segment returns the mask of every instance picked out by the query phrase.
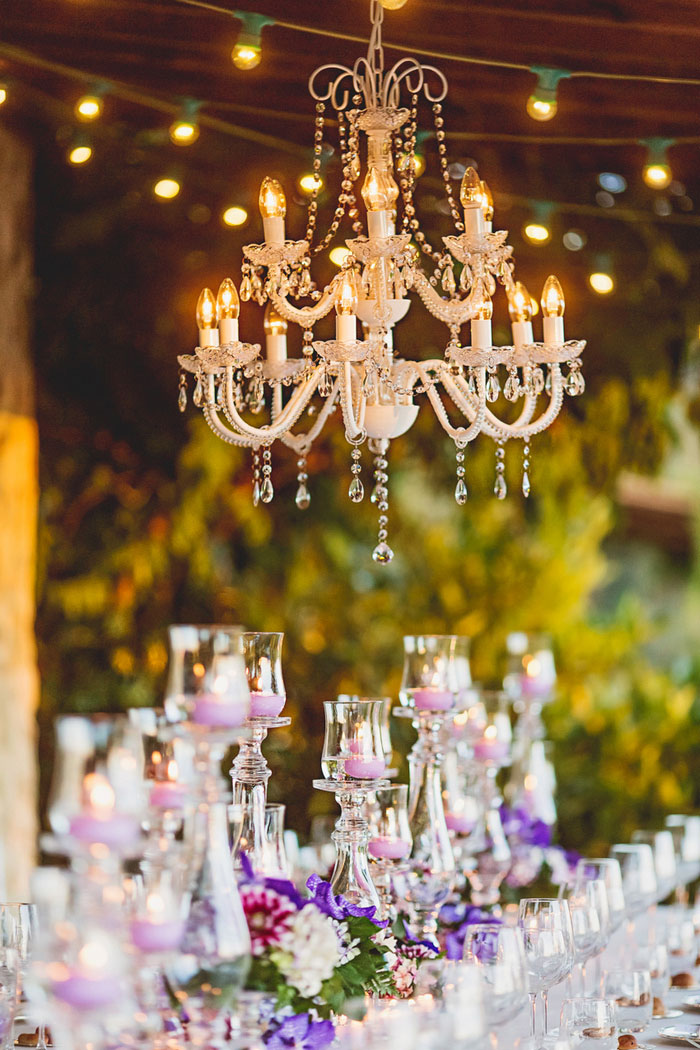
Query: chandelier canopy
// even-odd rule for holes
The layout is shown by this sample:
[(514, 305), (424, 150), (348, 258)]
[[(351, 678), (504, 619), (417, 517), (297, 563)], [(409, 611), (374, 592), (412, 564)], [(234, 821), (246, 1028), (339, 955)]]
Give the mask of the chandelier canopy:
[[(303, 510), (310, 505), (306, 456), (329, 418), (340, 405), (346, 438), (352, 446), (349, 497), (355, 503), (364, 499), (359, 450), (366, 440), (374, 458), (374, 501), (379, 513), (375, 561), (386, 564), (394, 557), (388, 542), (388, 453), (390, 441), (411, 429), (420, 409), (414, 398), (425, 394), (442, 428), (456, 445), (456, 502), (462, 506), (468, 500), (464, 463), (466, 446), (482, 432), (496, 442), (495, 497), (505, 499), (504, 447), (509, 438), (523, 441), (523, 495), (529, 495), (530, 439), (555, 421), (566, 394), (579, 395), (585, 389), (579, 361), (585, 342), (564, 339), (564, 294), (556, 277), (549, 276), (542, 292), (543, 342), (534, 342), (532, 318), (536, 305), (524, 285), (514, 277), (514, 262), (506, 231), (492, 231), (493, 201), (488, 187), (471, 166), (463, 173), (458, 204), (452, 190), (442, 110), (448, 82), (439, 70), (407, 56), (386, 70), (381, 35), (384, 9), (379, 0), (371, 0), (372, 29), (368, 53), (351, 67), (322, 65), (310, 77), (309, 90), (316, 103), (313, 182), (304, 240), (287, 240), (285, 191), (276, 179), (264, 178), (259, 199), (265, 242), (244, 247), (240, 299), (266, 305), (264, 317), (265, 347), (239, 340), (239, 294), (230, 277), (223, 280), (217, 295), (205, 288), (197, 304), (198, 345), (193, 354), (180, 356), (179, 408), (187, 408), (187, 371), (195, 377), (193, 401), (221, 440), (253, 449), (253, 500), (268, 503), (274, 498), (270, 447), (278, 439), (298, 456), (296, 506)], [(442, 238), (442, 246), (432, 246), (421, 229), (414, 201), (418, 105), (421, 97), (431, 104), (442, 179), (456, 234)], [(393, 330), (411, 309), (410, 288), (449, 332), (443, 359), (414, 361), (395, 352)], [(322, 238), (316, 236), (326, 107), (336, 110), (343, 177), (331, 226)], [(322, 291), (311, 278), (312, 257), (329, 249), (346, 214), (353, 231), (340, 271)], [(512, 326), (512, 345), (493, 346), (491, 301), (499, 283), (505, 289)], [(301, 357), (287, 357), (287, 333), (290, 322), (303, 329)], [(316, 339), (313, 326), (335, 310), (335, 339)], [(518, 416), (508, 423), (495, 413), (499, 400), (522, 403)], [(468, 323), (470, 338), (464, 345), (461, 332)], [(356, 190), (360, 182), (365, 224)], [(299, 426), (306, 412), (307, 428)]]

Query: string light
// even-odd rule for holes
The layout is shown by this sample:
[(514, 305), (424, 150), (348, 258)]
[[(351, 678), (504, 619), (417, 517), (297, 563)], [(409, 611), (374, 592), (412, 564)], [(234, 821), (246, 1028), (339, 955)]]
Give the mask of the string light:
[(548, 243), (551, 238), (551, 220), (554, 209), (554, 205), (550, 202), (542, 201), (530, 201), (530, 206), (532, 210), (532, 219), (524, 225), (522, 232), (527, 241), (536, 245), (542, 245)]
[(346, 260), (352, 253), (346, 246), (338, 245), (331, 250), (329, 254), (330, 261), (339, 268), (342, 267)]
[(232, 61), (237, 68), (244, 70), (252, 69), (259, 65), (262, 57), (262, 29), (266, 26), (275, 24), (274, 20), (262, 15), (249, 12), (235, 11), (233, 16), (242, 22), (241, 31), (232, 52)]
[(103, 102), (107, 89), (107, 85), (100, 84), (87, 93), (78, 98), (74, 108), (76, 117), (82, 122), (90, 122), (97, 119), (102, 115), (103, 109)]
[(173, 178), (167, 177), (159, 180), (154, 184), (153, 191), (156, 196), (162, 199), (173, 199), (179, 194), (181, 187), (179, 182)]
[(550, 239), (551, 233), (547, 226), (536, 222), (529, 222), (523, 229), (523, 233), (527, 240), (534, 244), (546, 244)]
[(558, 109), (557, 94), (558, 85), (561, 80), (571, 78), (571, 73), (565, 70), (542, 66), (531, 66), (530, 71), (538, 77), (537, 82), (526, 104), (527, 113), (532, 119), (542, 122), (551, 120), (556, 114)]
[(76, 166), (82, 165), (91, 159), (93, 152), (91, 147), (86, 144), (80, 144), (70, 147), (68, 154), (68, 161), (72, 164)]
[(612, 272), (612, 261), (609, 255), (598, 255), (595, 260), (595, 270), (589, 274), (589, 284), (591, 288), (596, 294), (604, 296), (612, 293), (615, 287), (615, 281)]
[(187, 99), (183, 104), (180, 116), (169, 126), (169, 138), (175, 145), (186, 146), (193, 144), (199, 138), (199, 127), (196, 118), (200, 103)]
[(672, 173), (668, 162), (667, 149), (675, 143), (673, 139), (654, 138), (641, 141), (641, 144), (646, 146), (648, 151), (647, 160), (643, 172), (643, 179), (648, 186), (654, 189), (665, 189), (672, 182)]
[(309, 173), (301, 176), (298, 180), (299, 189), (306, 194), (310, 194), (316, 191), (323, 190), (324, 182), (321, 176), (315, 173)]
[(4, 104), (8, 97), (8, 90), (6, 82), (0, 82), (0, 105)]
[(248, 213), (246, 209), (240, 206), (230, 206), (222, 213), (222, 219), (225, 224), (232, 227), (236, 227), (244, 225), (247, 221), (248, 217)]

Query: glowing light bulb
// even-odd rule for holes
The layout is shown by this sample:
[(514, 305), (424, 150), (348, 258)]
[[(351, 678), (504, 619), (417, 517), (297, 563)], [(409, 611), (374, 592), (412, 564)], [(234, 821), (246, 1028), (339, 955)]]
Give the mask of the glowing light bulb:
[(324, 183), (320, 175), (313, 173), (309, 173), (301, 176), (298, 180), (299, 189), (306, 194), (311, 194), (316, 191), (320, 191), (323, 187)]
[(490, 188), (485, 180), (481, 180), (482, 208), (484, 215), (485, 222), (490, 222), (493, 220), (494, 210), (494, 203), (492, 194)]
[(662, 163), (648, 163), (644, 168), (643, 173), (643, 177), (646, 184), (652, 188), (657, 189), (663, 189), (667, 187), (672, 180), (672, 173), (668, 164)]
[(353, 270), (348, 269), (344, 271), (340, 280), (338, 283), (335, 295), (335, 307), (337, 316), (347, 316), (354, 315), (356, 311), (358, 300), (357, 289), (355, 275)]
[(7, 101), (8, 95), (8, 90), (6, 85), (0, 82), (0, 106)]
[(526, 109), (529, 116), (537, 121), (544, 122), (553, 119), (557, 112), (558, 108), (558, 102), (554, 99), (546, 99), (540, 98), (533, 94), (528, 99), (526, 105)]
[(537, 82), (526, 104), (527, 113), (533, 119), (541, 122), (550, 120), (556, 115), (558, 107), (557, 100), (557, 91), (560, 80), (569, 78), (571, 75), (568, 71), (545, 66), (532, 66), (531, 72), (537, 74)]
[(541, 304), (543, 316), (548, 318), (559, 317), (563, 317), (565, 309), (565, 300), (562, 288), (560, 283), (556, 276), (551, 275), (546, 279), (543, 289), (541, 299)]
[(509, 313), (510, 317), (513, 322), (531, 322), (533, 313), (532, 305), (532, 299), (527, 289), (522, 282), (516, 282), (513, 293), (509, 299)]
[(173, 199), (179, 194), (181, 186), (177, 180), (170, 178), (164, 178), (157, 181), (153, 187), (153, 191), (156, 196), (162, 199)]
[(369, 212), (376, 212), (389, 210), (398, 197), (399, 190), (395, 181), (390, 173), (376, 169), (373, 165), (368, 171), (361, 192), (366, 207)]
[(286, 335), (288, 328), (288, 323), (279, 313), (271, 302), (268, 302), (264, 316), (264, 329), (266, 336), (275, 336)]
[(469, 209), (477, 206), (483, 209), (483, 202), (482, 183), (474, 167), (469, 166), (465, 171), (460, 188), (460, 200), (464, 209)]
[(232, 51), (231, 55), (233, 63), (236, 67), (242, 70), (249, 70), (255, 68), (260, 64), (262, 55), (260, 45), (242, 41), (239, 39)]
[(243, 22), (240, 34), (231, 54), (234, 65), (241, 70), (249, 70), (259, 66), (262, 56), (262, 31), (265, 26), (274, 24), (274, 20), (262, 15), (249, 12), (234, 12), (235, 16)]
[(278, 180), (277, 180), (266, 175), (261, 185), (259, 196), (259, 208), (263, 219), (276, 218), (284, 218), (286, 215), (286, 198), (282, 187)]
[(199, 127), (194, 121), (185, 119), (178, 119), (169, 126), (169, 135), (170, 139), (174, 144), (185, 146), (190, 145), (198, 139), (199, 135)]
[(96, 95), (88, 94), (79, 98), (75, 106), (75, 111), (76, 115), (81, 121), (88, 122), (96, 119), (101, 116), (103, 108), (103, 103), (102, 98)]
[(68, 159), (71, 164), (76, 165), (82, 165), (90, 160), (93, 152), (91, 147), (87, 145), (81, 145), (71, 148), (68, 154)]
[(349, 248), (340, 245), (335, 247), (330, 251), (329, 256), (331, 262), (338, 267), (342, 267), (348, 257), (352, 254)]
[(551, 236), (551, 232), (547, 226), (542, 223), (530, 222), (523, 229), (523, 233), (527, 240), (534, 244), (543, 244), (549, 241)]
[(591, 287), (597, 294), (604, 295), (610, 294), (614, 290), (615, 284), (614, 279), (610, 274), (603, 272), (594, 272), (589, 275), (589, 283)]
[(484, 293), (481, 298), (477, 300), (474, 307), (473, 320), (484, 321), (490, 321), (493, 315), (493, 304), (489, 296)]
[(240, 312), (240, 302), (236, 287), (232, 279), (228, 277), (224, 278), (219, 287), (216, 300), (216, 316), (219, 323), (223, 319), (238, 319)]
[(196, 320), (199, 331), (207, 331), (213, 329), (215, 325), (217, 306), (216, 300), (210, 288), (204, 288), (200, 294), (197, 304), (196, 311)]
[(245, 208), (238, 206), (231, 206), (224, 211), (222, 215), (222, 219), (225, 224), (232, 227), (237, 227), (245, 224), (248, 218), (248, 213)]
[(403, 7), (407, 2), (407, 0), (380, 0), (381, 6), (388, 10), (397, 10)]

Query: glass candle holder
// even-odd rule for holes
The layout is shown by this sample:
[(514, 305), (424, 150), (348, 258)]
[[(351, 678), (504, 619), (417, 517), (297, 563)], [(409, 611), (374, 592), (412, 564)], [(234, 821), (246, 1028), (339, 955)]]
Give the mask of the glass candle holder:
[(286, 692), (282, 674), (281, 652), (284, 637), (283, 633), (244, 632), (242, 636), (245, 662), (245, 668), (249, 686), (251, 703), (250, 717), (278, 718), (283, 709), (286, 701)]
[(483, 707), (482, 735), (472, 738), (472, 750), (475, 761), (482, 766), (496, 770), (510, 764), (512, 737), (512, 731), (508, 705), (508, 695), (502, 691), (479, 690), (480, 701)]
[[(458, 696), (463, 685), (464, 664), (455, 666), (455, 658), (458, 636), (451, 635), (404, 636), (404, 656), (403, 673), (399, 696), (402, 705), (416, 710), (433, 711), (449, 711), (456, 706)], [(461, 677), (458, 672), (461, 666)]]
[(166, 715), (171, 722), (186, 721), (191, 728), (202, 733), (214, 733), (218, 730), (228, 730), (244, 725), (250, 713), (250, 695), (243, 654), (243, 641), (240, 628), (221, 625), (174, 625), (169, 628), (170, 654), (169, 673), (165, 702)]
[(381, 918), (394, 918), (396, 914), (395, 897), (392, 874), (411, 853), (412, 839), (408, 817), (408, 785), (400, 784), (376, 790), (368, 801), (369, 834), (368, 851), (371, 861), (372, 878), (380, 899)]
[(55, 834), (72, 839), (74, 843), (100, 843), (112, 849), (128, 848), (139, 838), (141, 817), (144, 805), (144, 784), (145, 756), (141, 732), (123, 715), (102, 715), (86, 716), (66, 715), (56, 719), (56, 755), (48, 808), (49, 822)]
[(551, 699), (557, 681), (555, 662), (549, 637), (542, 634), (530, 634), (523, 632), (511, 632), (506, 639), (507, 659), (507, 671), (504, 680), (504, 686), (513, 701), (519, 702), (523, 710), (529, 701), (537, 701), (541, 704)]
[(322, 756), (322, 772), (327, 779), (340, 781), (353, 780), (359, 781), (375, 779), (383, 775), (387, 765), (382, 738), (380, 717), (383, 699), (345, 698), (324, 702), (325, 732)]

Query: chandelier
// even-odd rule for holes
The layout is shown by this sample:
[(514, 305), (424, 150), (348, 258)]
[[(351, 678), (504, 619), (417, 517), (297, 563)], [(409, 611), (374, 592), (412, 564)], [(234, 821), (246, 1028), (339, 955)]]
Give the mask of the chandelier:
[[(412, 428), (420, 409), (414, 398), (425, 395), (443, 429), (456, 446), (456, 503), (466, 503), (465, 447), (482, 432), (496, 443), (495, 496), (502, 500), (507, 493), (504, 471), (505, 443), (512, 438), (523, 442), (522, 494), (529, 496), (530, 441), (556, 419), (566, 394), (579, 396), (585, 388), (579, 360), (585, 342), (564, 339), (564, 297), (557, 277), (547, 277), (542, 294), (543, 342), (534, 342), (532, 318), (536, 306), (524, 285), (516, 279), (507, 232), (492, 230), (493, 196), (473, 167), (465, 168), (458, 203), (453, 194), (442, 111), (448, 83), (440, 70), (405, 57), (386, 70), (381, 38), (384, 9), (379, 0), (370, 0), (372, 29), (368, 53), (352, 66), (322, 65), (309, 79), (309, 91), (316, 103), (312, 191), (304, 240), (286, 239), (284, 190), (276, 179), (264, 178), (259, 199), (265, 242), (245, 246), (239, 299), (264, 305), (265, 348), (238, 338), (239, 293), (230, 277), (223, 280), (217, 296), (205, 288), (197, 304), (198, 345), (193, 354), (180, 356), (179, 408), (187, 408), (187, 372), (194, 376), (193, 401), (214, 433), (225, 442), (253, 449), (253, 502), (273, 500), (271, 445), (279, 440), (297, 455), (297, 508), (309, 507), (307, 455), (329, 419), (339, 406), (351, 456), (349, 499), (357, 504), (364, 499), (360, 447), (366, 442), (374, 460), (373, 501), (379, 514), (374, 560), (385, 564), (394, 557), (388, 542), (388, 454), (390, 442)], [(456, 232), (434, 247), (421, 229), (414, 201), (418, 104), (423, 98), (432, 108), (441, 174)], [(393, 331), (414, 304), (407, 296), (410, 288), (449, 332), (443, 359), (413, 360), (396, 353)], [(330, 229), (319, 239), (317, 225), (326, 107), (336, 110), (342, 180)], [(328, 250), (346, 215), (353, 231), (341, 269), (322, 291), (311, 277), (311, 257)], [(512, 345), (493, 346), (491, 302), (499, 283), (505, 291), (512, 327)], [(287, 357), (287, 335), (289, 323), (302, 328), (301, 357)], [(313, 327), (334, 310), (335, 339), (316, 339)], [(508, 421), (496, 414), (497, 402), (520, 402)], [(461, 341), (466, 324), (471, 338)]]

